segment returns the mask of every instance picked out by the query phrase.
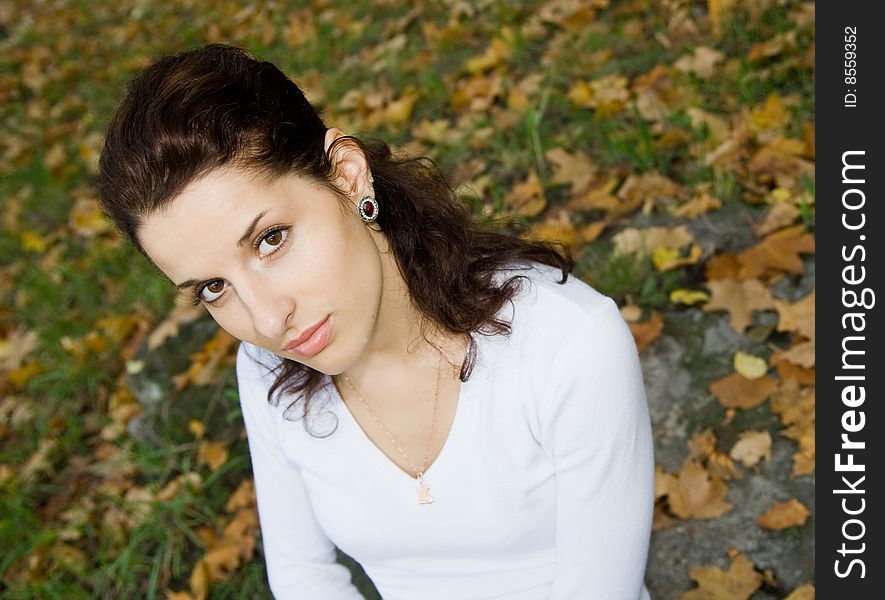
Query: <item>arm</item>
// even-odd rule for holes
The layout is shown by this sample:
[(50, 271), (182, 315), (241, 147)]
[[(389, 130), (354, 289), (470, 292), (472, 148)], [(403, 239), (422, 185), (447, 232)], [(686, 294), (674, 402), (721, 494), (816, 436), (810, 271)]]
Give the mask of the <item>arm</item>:
[(552, 392), (542, 408), (542, 445), (554, 459), (557, 485), (556, 564), (552, 600), (593, 597), (605, 600), (636, 600), (642, 596), (653, 509), (653, 448), (649, 417), (638, 356), (633, 338), (613, 302), (609, 300), (561, 343), (553, 369)]
[[(277, 423), (282, 416), (267, 401), (266, 396), (272, 377), (249, 357), (246, 344), (241, 344), (237, 356), (237, 373), (240, 401), (246, 427), (255, 483), (262, 539), (271, 591), (277, 600), (298, 600), (307, 598), (319, 600), (362, 600), (362, 596), (350, 582), (350, 573), (345, 567), (335, 562), (334, 546), (316, 522), (298, 468), (286, 460), (277, 437)], [(254, 347), (248, 347), (254, 354)]]

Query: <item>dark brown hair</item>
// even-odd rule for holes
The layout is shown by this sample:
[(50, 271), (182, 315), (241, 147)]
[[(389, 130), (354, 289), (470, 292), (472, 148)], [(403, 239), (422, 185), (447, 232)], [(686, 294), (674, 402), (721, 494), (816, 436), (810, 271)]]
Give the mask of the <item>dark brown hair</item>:
[[(333, 183), (332, 149), (324, 151), (325, 124), (296, 84), (271, 63), (255, 59), (242, 49), (215, 44), (159, 59), (129, 83), (127, 91), (109, 127), (100, 160), (99, 187), (101, 207), (142, 254), (146, 254), (136, 235), (145, 218), (168, 205), (188, 184), (215, 169), (232, 165), (270, 179), (290, 173), (322, 184), (343, 198)], [(562, 284), (574, 266), (570, 257), (552, 245), (528, 241), (506, 233), (480, 230), (473, 224), (469, 210), (457, 197), (450, 185), (430, 159), (393, 156), (386, 142), (343, 136), (334, 143), (352, 142), (365, 152), (380, 209), (377, 223), (388, 239), (415, 306), (433, 324), (451, 333), (470, 336), (468, 355), (461, 369), (461, 380), (468, 379), (476, 356), (473, 335), (508, 334), (511, 326), (496, 315), (518, 290), (520, 274), (497, 280), (494, 276), (506, 266), (534, 261), (562, 269)], [(307, 415), (310, 395), (323, 383), (323, 374), (289, 359), (282, 360), (267, 399), (275, 404), (283, 393), (295, 395), (287, 413), (303, 398), (302, 417)]]

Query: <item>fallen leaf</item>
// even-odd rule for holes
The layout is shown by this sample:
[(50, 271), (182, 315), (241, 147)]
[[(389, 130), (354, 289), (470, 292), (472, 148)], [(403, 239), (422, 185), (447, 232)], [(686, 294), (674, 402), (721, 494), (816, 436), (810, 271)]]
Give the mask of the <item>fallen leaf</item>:
[(697, 46), (692, 54), (686, 54), (674, 63), (674, 67), (682, 72), (693, 73), (704, 79), (710, 78), (714, 73), (715, 65), (723, 59), (724, 55), (720, 52), (706, 46)]
[(613, 236), (614, 252), (618, 254), (627, 254), (639, 256), (650, 256), (656, 248), (680, 248), (695, 241), (684, 224), (673, 228), (661, 227), (651, 227), (639, 229), (635, 228), (627, 228)]
[(741, 408), (745, 409), (754, 407), (765, 401), (777, 388), (777, 379), (767, 376), (751, 380), (744, 377), (738, 373), (734, 372), (710, 384), (709, 389), (725, 408)]
[(729, 252), (725, 252), (714, 256), (707, 261), (705, 273), (707, 280), (713, 280), (728, 279), (739, 280), (738, 276), (740, 269), (740, 264), (737, 259), (737, 255)]
[(675, 516), (684, 519), (707, 519), (716, 518), (730, 511), (734, 507), (725, 500), (729, 489), (722, 480), (706, 471), (699, 462), (689, 459), (680, 471), (669, 484), (667, 491), (667, 496), (670, 509)]
[(644, 322), (633, 322), (627, 323), (630, 329), (636, 343), (638, 352), (642, 352), (646, 348), (656, 339), (661, 335), (664, 327), (664, 323), (662, 318), (658, 311), (653, 310), (648, 321)]
[(514, 211), (526, 217), (533, 217), (543, 212), (546, 206), (546, 199), (540, 179), (535, 171), (531, 171), (525, 181), (516, 184), (513, 188), (503, 199), (503, 203), (507, 206), (511, 207)]
[(707, 212), (721, 208), (721, 201), (705, 192), (701, 192), (695, 196), (689, 201), (674, 209), (672, 213), (674, 216), (694, 219)]
[(197, 562), (193, 568), (189, 581), (192, 596), (197, 600), (204, 600), (207, 598), (211, 584), (211, 578), (209, 566), (203, 558)]
[(792, 498), (783, 502), (774, 502), (772, 507), (768, 511), (757, 517), (757, 523), (762, 527), (766, 529), (779, 531), (791, 527), (804, 525), (811, 513), (806, 506), (796, 499)]
[(738, 440), (734, 445), (729, 453), (730, 457), (740, 462), (747, 467), (753, 467), (763, 459), (768, 460), (771, 458), (772, 437), (767, 431), (745, 431), (740, 434)]
[(762, 585), (763, 577), (754, 567), (752, 563), (745, 555), (734, 549), (729, 549), (729, 556), (731, 564), (726, 572), (714, 565), (694, 566), (690, 567), (690, 576), (699, 586), (680, 595), (678, 600), (747, 600)]
[(788, 331), (797, 333), (809, 339), (815, 339), (815, 291), (814, 290), (796, 302), (792, 303), (780, 300), (774, 300), (774, 307), (778, 314), (777, 331)]
[(758, 236), (764, 236), (771, 232), (793, 224), (800, 216), (800, 211), (794, 204), (785, 202), (778, 202), (771, 207), (766, 213), (762, 221), (753, 227), (754, 233)]
[(214, 442), (204, 440), (199, 443), (198, 462), (201, 464), (207, 464), (212, 472), (217, 471), (227, 460), (229, 455), (226, 443), (218, 441)]
[(790, 116), (782, 97), (776, 93), (771, 93), (767, 97), (763, 104), (753, 109), (750, 113), (750, 123), (757, 131), (774, 130), (782, 130), (789, 124)]
[(725, 310), (729, 312), (731, 325), (738, 333), (742, 333), (752, 322), (752, 311), (757, 310), (773, 309), (775, 304), (767, 288), (758, 279), (749, 279), (742, 281), (737, 281), (730, 279), (720, 279), (707, 282), (707, 286), (711, 291), (711, 299), (701, 308), (706, 312)]
[(710, 299), (710, 295), (706, 292), (701, 290), (691, 290), (683, 288), (679, 288), (670, 292), (669, 299), (670, 302), (676, 304), (693, 305), (699, 303), (706, 302)]
[(757, 379), (765, 375), (768, 370), (768, 363), (763, 359), (740, 351), (736, 351), (733, 361), (734, 363), (735, 371), (748, 379)]
[(802, 584), (793, 590), (784, 600), (815, 600), (815, 589), (813, 585), (809, 584)]
[(758, 244), (738, 253), (737, 260), (741, 265), (740, 278), (745, 279), (758, 277), (771, 270), (778, 272), (802, 273), (804, 269), (804, 264), (799, 254), (815, 253), (815, 241), (813, 235), (805, 232), (802, 224), (779, 230), (769, 235)]
[(658, 271), (667, 271), (682, 266), (696, 264), (700, 259), (702, 255), (702, 248), (696, 244), (691, 244), (688, 248), (688, 252), (684, 252), (679, 249), (662, 247), (654, 250), (652, 254), (652, 261)]
[(657, 203), (674, 203), (686, 195), (685, 189), (677, 183), (653, 170), (640, 175), (630, 174), (618, 190), (617, 195), (625, 205), (631, 207), (631, 209), (641, 207), (644, 214), (649, 214)]
[(586, 154), (579, 152), (571, 154), (562, 148), (553, 148), (545, 153), (545, 157), (553, 163), (554, 171), (551, 180), (554, 183), (570, 185), (573, 192), (579, 192), (585, 189), (595, 176), (597, 168)]
[(199, 440), (203, 438), (205, 433), (205, 425), (201, 421), (195, 420), (191, 420), (188, 425), (188, 430)]

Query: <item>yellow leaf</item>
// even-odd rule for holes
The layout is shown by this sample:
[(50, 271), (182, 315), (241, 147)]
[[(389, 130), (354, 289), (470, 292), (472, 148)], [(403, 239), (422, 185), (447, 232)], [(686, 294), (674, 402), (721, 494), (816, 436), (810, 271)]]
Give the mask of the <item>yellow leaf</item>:
[(733, 362), (736, 371), (748, 379), (757, 379), (765, 375), (768, 370), (768, 363), (763, 359), (737, 350), (734, 356)]
[(191, 593), (196, 600), (204, 600), (207, 598), (211, 584), (211, 578), (209, 566), (204, 559), (200, 559), (195, 565), (192, 571), (189, 581)]
[(656, 268), (660, 271), (665, 271), (685, 265), (694, 264), (698, 262), (702, 255), (702, 249), (697, 244), (692, 244), (687, 255), (682, 256), (682, 252), (674, 248), (656, 248), (652, 254), (652, 260)]
[(40, 254), (44, 253), (48, 246), (47, 236), (44, 234), (40, 234), (31, 230), (24, 230), (19, 235), (21, 244), (23, 249), (27, 251), (31, 251)]
[(465, 65), (465, 69), (472, 74), (477, 74), (492, 68), (507, 61), (511, 54), (512, 50), (504, 38), (513, 38), (513, 31), (508, 27), (502, 28), (502, 37), (494, 38), (484, 53), (478, 56), (468, 59)]
[(691, 290), (683, 288), (673, 290), (670, 294), (669, 299), (671, 303), (678, 304), (692, 305), (703, 302), (707, 302), (710, 298), (709, 294), (701, 290)]
[(218, 442), (202, 441), (199, 446), (198, 460), (201, 464), (205, 463), (213, 472), (218, 470), (227, 460), (229, 455), (225, 442)]
[(9, 372), (7, 376), (10, 383), (17, 389), (23, 389), (31, 378), (44, 372), (45, 370), (39, 362), (35, 361), (30, 361), (25, 364)]
[(759, 131), (774, 130), (781, 130), (785, 128), (789, 122), (790, 116), (780, 95), (771, 92), (762, 105), (752, 110), (750, 114), (750, 120), (753, 126)]
[(201, 421), (195, 420), (190, 420), (188, 427), (189, 431), (199, 440), (202, 439), (205, 433), (205, 425)]
[(811, 513), (806, 506), (796, 499), (792, 498), (784, 502), (775, 502), (772, 507), (768, 511), (757, 518), (758, 524), (764, 528), (779, 531), (791, 527), (804, 525)]

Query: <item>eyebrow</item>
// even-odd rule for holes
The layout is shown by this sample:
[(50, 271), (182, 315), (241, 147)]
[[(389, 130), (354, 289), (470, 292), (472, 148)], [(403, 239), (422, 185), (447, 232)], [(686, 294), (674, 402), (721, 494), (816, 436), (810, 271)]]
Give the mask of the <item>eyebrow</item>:
[(243, 245), (253, 233), (259, 221), (267, 214), (268, 210), (265, 210), (258, 214), (253, 220), (241, 238), (238, 240), (237, 245), (238, 247), (242, 247)]
[[(258, 223), (269, 211), (265, 210), (258, 214), (251, 222), (247, 229), (237, 242), (237, 247), (242, 247), (247, 240), (251, 237), (255, 230)], [(180, 290), (190, 287), (205, 280), (193, 279), (189, 279), (175, 286)]]

